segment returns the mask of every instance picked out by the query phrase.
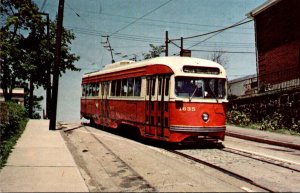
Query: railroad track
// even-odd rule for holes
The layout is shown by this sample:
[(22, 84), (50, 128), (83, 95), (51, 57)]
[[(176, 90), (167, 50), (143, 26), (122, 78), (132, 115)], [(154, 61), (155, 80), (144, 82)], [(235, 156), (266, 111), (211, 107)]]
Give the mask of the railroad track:
[[(180, 150), (178, 150), (178, 147), (174, 149), (174, 147), (169, 147), (172, 149), (166, 149), (161, 146), (158, 148), (162, 148), (170, 152), (198, 163), (205, 165), (209, 167), (217, 170), (230, 176), (245, 182), (254, 186), (260, 189), (260, 190), (264, 190), (270, 192), (276, 192), (278, 191), (275, 187), (271, 186), (267, 183), (265, 183), (250, 175), (250, 177), (245, 173), (240, 171), (233, 168), (227, 167), (221, 164), (217, 163), (211, 163), (216, 161), (214, 160), (207, 161), (197, 157), (190, 153), (186, 154), (184, 151), (188, 149), (179, 147)], [(294, 172), (300, 172), (299, 168), (293, 168), (294, 163), (287, 162), (273, 158), (268, 157), (250, 152), (248, 152), (241, 150), (228, 147), (224, 147), (219, 149), (213, 148), (216, 153), (222, 151), (227, 157), (233, 157), (229, 154), (234, 154), (239, 157), (240, 156), (246, 159), (253, 160), (252, 163), (255, 163), (255, 161), (259, 161), (282, 168), (281, 170), (286, 169), (290, 170)], [(203, 150), (196, 147), (191, 149), (193, 153), (195, 152)], [(66, 129), (65, 132), (72, 131), (81, 127), (74, 127), (76, 128)], [(91, 134), (95, 138), (97, 137), (91, 133), (83, 126), (87, 132)]]
[(273, 190), (252, 180), (251, 179), (241, 175), (235, 172), (229, 170), (225, 168), (209, 162), (192, 156), (178, 151), (176, 150), (171, 150), (165, 149), (168, 151), (172, 153), (176, 154), (180, 156), (196, 162), (202, 164), (206, 165), (206, 166), (210, 167), (227, 174), (231, 176), (236, 178), (253, 185), (266, 191), (271, 192), (277, 192)]
[[(277, 188), (265, 182), (259, 181), (259, 178), (254, 177), (250, 175), (246, 172), (242, 170), (237, 170), (236, 166), (232, 167), (228, 167), (224, 162), (225, 157), (233, 157), (229, 154), (234, 154), (242, 159), (248, 160), (249, 163), (257, 161), (262, 162), (271, 166), (271, 165), (282, 168), (279, 170), (287, 170), (294, 174), (300, 172), (299, 165), (298, 163), (291, 162), (270, 157), (258, 154), (237, 149), (228, 147), (220, 148), (212, 148), (213, 152), (208, 153), (213, 153), (219, 157), (214, 157), (213, 159), (207, 158), (205, 153), (201, 153), (203, 149), (192, 148), (192, 149), (187, 148), (173, 149), (165, 149), (170, 152), (198, 163), (203, 164), (241, 180), (245, 182), (269, 192), (278, 192)], [(221, 162), (218, 161), (221, 160)]]
[(244, 151), (232, 148), (226, 147), (220, 150), (223, 151), (228, 152), (230, 153), (243, 156), (249, 158), (263, 162), (270, 164), (287, 169), (297, 172), (300, 172), (300, 170), (296, 168), (294, 168), (288, 165), (289, 164), (290, 164), (289, 162), (276, 159), (271, 158), (266, 156), (264, 156), (257, 154)]

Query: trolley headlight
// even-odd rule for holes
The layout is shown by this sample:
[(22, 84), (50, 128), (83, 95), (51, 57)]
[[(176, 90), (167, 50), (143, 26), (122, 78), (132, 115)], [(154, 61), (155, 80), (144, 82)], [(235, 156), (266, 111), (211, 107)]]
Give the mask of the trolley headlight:
[(203, 121), (207, 122), (209, 119), (209, 114), (205, 112), (202, 114), (202, 117)]

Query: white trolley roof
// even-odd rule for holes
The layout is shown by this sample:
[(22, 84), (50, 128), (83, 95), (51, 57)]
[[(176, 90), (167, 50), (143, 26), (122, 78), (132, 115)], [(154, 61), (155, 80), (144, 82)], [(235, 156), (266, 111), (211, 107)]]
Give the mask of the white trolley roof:
[[(101, 70), (94, 72), (86, 74), (82, 77), (85, 78), (100, 75), (122, 71), (141, 67), (145, 67), (158, 64), (167, 66), (173, 70), (174, 74), (186, 76), (188, 74), (193, 75), (197, 75), (194, 73), (187, 73), (183, 71), (183, 66), (207, 67), (218, 68), (220, 69), (220, 75), (219, 73), (218, 77), (226, 78), (226, 73), (224, 67), (219, 64), (215, 62), (208, 60), (190, 57), (168, 56), (170, 57), (159, 57), (137, 62), (129, 60), (125, 60), (118, 62), (110, 64), (108, 64)], [(217, 76), (215, 75), (208, 74), (203, 76)]]

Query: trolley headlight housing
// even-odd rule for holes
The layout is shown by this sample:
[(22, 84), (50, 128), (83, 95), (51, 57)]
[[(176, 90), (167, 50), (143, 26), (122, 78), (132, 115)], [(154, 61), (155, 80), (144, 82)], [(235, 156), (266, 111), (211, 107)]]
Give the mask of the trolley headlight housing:
[(202, 114), (202, 119), (205, 123), (206, 122), (209, 120), (209, 114), (205, 112)]

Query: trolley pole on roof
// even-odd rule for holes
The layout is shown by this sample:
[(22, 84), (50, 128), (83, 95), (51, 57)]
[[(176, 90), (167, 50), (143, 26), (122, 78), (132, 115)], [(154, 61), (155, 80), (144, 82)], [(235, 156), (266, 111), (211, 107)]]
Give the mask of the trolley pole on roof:
[(54, 64), (53, 85), (52, 95), (51, 99), (52, 111), (50, 115), (51, 116), (49, 130), (55, 130), (56, 128), (56, 124), (57, 104), (58, 91), (59, 77), (59, 70), (61, 58), (61, 50), (62, 34), (63, 20), (64, 4), (64, 0), (59, 0), (58, 11), (57, 21), (56, 38), (56, 47)]
[(165, 48), (166, 46), (165, 50), (166, 48), (165, 52), (165, 56), (168, 56), (168, 45), (169, 41), (168, 36), (168, 31), (165, 32), (166, 36), (165, 43), (166, 44)]
[(183, 56), (183, 37), (181, 37), (181, 41), (180, 52), (180, 56)]
[(106, 37), (106, 42), (102, 42), (105, 43), (109, 44), (106, 46), (106, 45), (103, 47), (108, 47), (109, 48), (108, 51), (110, 51), (112, 60), (112, 63), (116, 62), (115, 61), (113, 57), (113, 52), (112, 54), (113, 48), (112, 50), (111, 45), (109, 41), (109, 36), (107, 35), (108, 36), (103, 36), (101, 37)]

